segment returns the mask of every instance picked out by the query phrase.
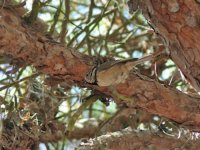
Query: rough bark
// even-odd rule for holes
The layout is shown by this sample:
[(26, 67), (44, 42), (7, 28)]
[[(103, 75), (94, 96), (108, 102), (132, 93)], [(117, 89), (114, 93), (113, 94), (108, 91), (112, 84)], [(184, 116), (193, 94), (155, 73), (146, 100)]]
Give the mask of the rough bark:
[(123, 131), (119, 132), (108, 133), (107, 135), (103, 135), (99, 137), (96, 139), (91, 140), (86, 144), (82, 144), (82, 147), (79, 148), (79, 150), (120, 150), (124, 149), (129, 150), (139, 150), (137, 149), (144, 150), (152, 149), (159, 150), (159, 149), (166, 150), (176, 150), (187, 149), (194, 150), (198, 149), (200, 143), (194, 142), (195, 143), (187, 142), (186, 138), (185, 140), (181, 140), (174, 142), (175, 139), (160, 135), (157, 134), (153, 135), (150, 133), (139, 131), (141, 132), (128, 129), (124, 129)]
[(81, 82), (85, 73), (87, 72), (88, 67), (83, 61), (85, 60), (79, 58), (77, 53), (77, 57), (72, 53), (71, 49), (64, 46), (51, 40), (43, 35), (42, 35), (41, 31), (36, 31), (41, 27), (35, 26), (29, 26), (25, 23), (21, 17), (24, 11), (23, 10), (15, 9), (9, 8), (11, 9), (5, 9), (1, 10), (0, 29), (0, 33), (1, 33), (0, 37), (1, 41), (0, 46), (0, 54), (10, 56), (16, 60), (17, 65), (32, 65), (36, 68), (41, 72), (52, 76), (56, 78), (64, 80), (66, 79), (70, 79), (76, 82)]
[[(76, 50), (69, 48), (50, 40), (41, 34), (41, 32), (33, 31), (34, 28), (28, 28), (20, 17), (20, 10), (6, 9), (1, 10), (0, 31), (1, 33), (0, 38), (0, 54), (2, 55), (11, 57), (16, 60), (15, 63), (19, 65), (20, 64), (32, 65), (40, 71), (64, 82), (69, 80), (73, 83), (79, 84), (79, 85), (95, 89), (109, 96), (114, 97), (117, 103), (125, 103), (129, 107), (135, 107), (144, 109), (148, 112), (164, 116), (179, 123), (189, 124), (193, 126), (199, 126), (200, 122), (199, 102), (199, 98), (193, 97), (182, 93), (172, 88), (162, 85), (135, 72), (132, 73), (125, 83), (116, 86), (112, 88), (94, 86), (86, 84), (84, 80), (85, 73), (91, 68), (92, 60), (93, 59), (74, 51)], [(116, 99), (120, 95), (128, 96), (129, 100)]]
[(149, 0), (145, 1), (140, 1), (139, 7), (142, 8), (145, 15), (149, 20), (155, 28), (155, 30), (165, 38), (166, 45), (170, 53), (171, 58), (180, 69), (185, 76), (187, 80), (199, 93), (200, 91), (200, 57), (199, 59), (200, 51), (200, 42), (199, 44), (200, 36), (199, 38), (200, 30), (200, 2), (193, 0), (175, 0), (171, 1), (159, 0)]
[[(146, 111), (153, 114), (157, 114), (173, 120), (178, 123), (198, 129), (200, 122), (199, 97), (190, 96), (178, 91), (171, 87), (165, 86), (144, 76), (137, 72), (131, 72), (129, 77), (125, 82), (110, 88), (86, 84), (84, 80), (84, 76), (92, 66), (93, 62), (93, 58), (80, 54), (73, 49), (64, 46), (51, 40), (43, 35), (40, 31), (35, 30), (39, 27), (28, 27), (21, 17), (25, 10), (11, 8), (7, 9), (3, 8), (0, 12), (0, 56), (7, 56), (13, 59), (12, 63), (18, 66), (31, 65), (35, 67), (38, 71), (49, 75), (55, 79), (61, 80), (65, 82), (69, 81), (73, 84), (77, 84), (85, 87), (92, 88), (101, 92), (108, 96), (113, 97), (118, 104), (125, 103), (128, 107), (144, 109)], [(175, 62), (191, 84), (199, 91), (199, 67), (200, 61), (198, 57), (200, 53), (199, 36), (200, 31), (199, 24), (199, 4), (192, 0), (184, 1), (180, 1), (149, 0), (140, 2), (140, 7), (146, 10), (146, 16), (150, 14), (150, 18), (152, 22), (156, 26), (156, 30), (167, 40), (166, 45), (169, 49), (170, 55), (173, 61)]]

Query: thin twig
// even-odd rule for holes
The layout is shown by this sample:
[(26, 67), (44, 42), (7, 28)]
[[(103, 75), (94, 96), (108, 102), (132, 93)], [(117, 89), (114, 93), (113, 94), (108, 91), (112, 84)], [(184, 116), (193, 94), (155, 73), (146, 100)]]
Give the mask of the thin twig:
[(40, 73), (36, 73), (32, 75), (19, 80), (18, 80), (14, 82), (4, 86), (0, 88), (0, 92), (1, 91), (10, 87), (18, 84), (23, 81), (36, 77), (40, 75)]

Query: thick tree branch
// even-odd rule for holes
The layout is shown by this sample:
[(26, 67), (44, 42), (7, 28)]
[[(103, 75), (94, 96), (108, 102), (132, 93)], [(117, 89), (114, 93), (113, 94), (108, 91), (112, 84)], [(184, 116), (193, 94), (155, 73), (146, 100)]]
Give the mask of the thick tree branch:
[(64, 132), (59, 130), (53, 134), (51, 133), (44, 134), (40, 135), (39, 140), (41, 142), (46, 143), (56, 141), (62, 140), (63, 138), (67, 138), (69, 140), (78, 139), (76, 140), (85, 138), (86, 139), (90, 138), (94, 138), (95, 134), (95, 133), (97, 129), (96, 127), (85, 127), (81, 129), (76, 129), (68, 135), (66, 136), (62, 133)]
[[(145, 1), (140, 1), (139, 5), (142, 9), (145, 15), (149, 20), (155, 28), (155, 30), (159, 32), (164, 38), (172, 59), (175, 63), (180, 69), (187, 79), (198, 92), (200, 92), (200, 57), (199, 59), (200, 51), (200, 22), (200, 5), (197, 1), (191, 0), (184, 1), (180, 0), (167, 1), (165, 0), (147, 0)], [(131, 2), (134, 4), (134, 1)]]
[(50, 40), (34, 29), (38, 27), (29, 28), (20, 17), (21, 15), (19, 8), (18, 10), (1, 9), (0, 28), (0, 55), (7, 55), (26, 65), (32, 65), (41, 72), (62, 80), (70, 80), (81, 86), (91, 87), (109, 96), (114, 97), (117, 103), (125, 103), (129, 107), (135, 107), (144, 109), (148, 112), (164, 116), (177, 122), (185, 125), (200, 126), (199, 98), (189, 96), (169, 87), (166, 87), (154, 81), (150, 80), (136, 72), (132, 73), (125, 83), (116, 86), (111, 88), (94, 86), (86, 84), (84, 80), (84, 76), (91, 66), (93, 61), (92, 59), (60, 44)]
[(95, 139), (91, 140), (87, 143), (82, 143), (82, 147), (79, 148), (79, 150), (103, 150), (107, 149), (112, 150), (120, 150), (125, 148), (128, 150), (148, 149), (187, 149), (194, 150), (198, 149), (199, 145), (199, 143), (197, 142), (193, 142), (185, 140), (176, 140), (176, 142), (174, 142), (175, 138), (169, 138), (165, 136), (161, 135), (159, 136), (155, 134), (154, 136), (150, 133), (140, 131), (140, 132), (132, 130), (127, 128), (120, 132), (109, 133), (105, 135), (103, 135)]
[(22, 63), (20, 64), (33, 65), (39, 71), (52, 76), (59, 79), (60, 78), (63, 80), (70, 79), (76, 82), (80, 82), (87, 71), (89, 67), (82, 61), (88, 61), (85, 55), (85, 58), (79, 59), (79, 54), (73, 51), (69, 48), (67, 48), (60, 44), (50, 40), (41, 34), (41, 32), (37, 32), (38, 26), (34, 26), (30, 28), (26, 25), (24, 21), (20, 18), (22, 15), (19, 9), (4, 9), (1, 11), (0, 26), (0, 55), (8, 55), (15, 59)]

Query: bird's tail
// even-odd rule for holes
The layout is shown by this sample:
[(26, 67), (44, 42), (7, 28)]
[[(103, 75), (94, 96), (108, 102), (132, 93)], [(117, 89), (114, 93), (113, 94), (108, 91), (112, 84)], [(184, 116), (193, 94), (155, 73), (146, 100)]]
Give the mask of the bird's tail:
[(128, 69), (128, 70), (132, 70), (134, 66), (135, 67), (137, 65), (141, 64), (147, 61), (151, 61), (155, 59), (157, 56), (162, 54), (162, 52), (159, 52), (152, 54), (136, 60), (132, 59), (126, 61), (128, 62), (125, 64)]

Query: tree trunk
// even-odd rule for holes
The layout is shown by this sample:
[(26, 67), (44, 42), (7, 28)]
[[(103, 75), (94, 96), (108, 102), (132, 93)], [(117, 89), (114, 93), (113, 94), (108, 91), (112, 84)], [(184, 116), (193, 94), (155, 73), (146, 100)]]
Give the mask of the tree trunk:
[(200, 45), (199, 41), (200, 39), (199, 35), (200, 31), (200, 4), (198, 1), (190, 0), (185, 1), (183, 0), (163, 1), (165, 0), (149, 0), (145, 1), (141, 1), (139, 5), (142, 9), (145, 15), (153, 25), (155, 29), (164, 39), (166, 47), (170, 54), (171, 58), (179, 68), (184, 75), (187, 80), (196, 90), (196, 91), (200, 92), (200, 83), (199, 85), (200, 77), (200, 73), (199, 69), (200, 65), (200, 57), (199, 59), (200, 51)]

